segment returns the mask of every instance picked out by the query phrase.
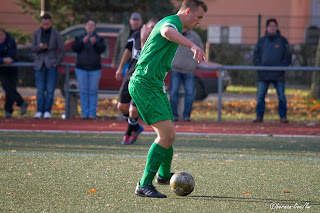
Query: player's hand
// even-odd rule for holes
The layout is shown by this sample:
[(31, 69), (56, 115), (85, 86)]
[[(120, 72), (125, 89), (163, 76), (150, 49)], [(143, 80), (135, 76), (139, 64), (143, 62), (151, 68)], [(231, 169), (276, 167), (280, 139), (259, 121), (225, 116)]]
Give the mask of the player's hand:
[(83, 42), (86, 43), (88, 42), (89, 36), (90, 35), (86, 35), (83, 39)]
[(10, 57), (4, 57), (3, 60), (4, 64), (10, 64), (15, 61)]
[(115, 76), (116, 80), (122, 80), (122, 69), (117, 69), (116, 74)]
[(207, 61), (205, 55), (204, 51), (196, 45), (195, 44), (191, 47), (191, 51), (192, 50), (194, 54), (193, 59), (197, 60), (198, 63), (200, 63), (202, 59), (205, 61)]

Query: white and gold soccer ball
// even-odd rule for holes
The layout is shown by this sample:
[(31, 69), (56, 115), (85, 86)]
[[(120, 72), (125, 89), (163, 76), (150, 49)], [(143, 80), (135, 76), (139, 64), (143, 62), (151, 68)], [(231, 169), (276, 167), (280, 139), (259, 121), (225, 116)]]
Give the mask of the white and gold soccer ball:
[(195, 183), (194, 179), (190, 173), (183, 171), (182, 172), (178, 172), (173, 175), (170, 180), (170, 185), (172, 190), (176, 195), (183, 196), (189, 195), (194, 189), (195, 185)]

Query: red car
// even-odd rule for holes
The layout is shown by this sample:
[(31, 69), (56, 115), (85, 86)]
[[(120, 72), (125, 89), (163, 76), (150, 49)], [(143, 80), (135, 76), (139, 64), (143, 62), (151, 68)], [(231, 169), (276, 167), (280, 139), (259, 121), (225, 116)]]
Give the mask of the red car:
[[(195, 72), (195, 100), (202, 100), (206, 98), (209, 93), (217, 93), (217, 88), (218, 70), (209, 70), (197, 69)], [(97, 25), (97, 33), (104, 38), (106, 46), (107, 47), (105, 51), (101, 56), (102, 60), (102, 64), (111, 64), (113, 56), (116, 41), (118, 34), (122, 27), (118, 25)], [(83, 25), (78, 25), (62, 32), (61, 33), (65, 40), (67, 40), (65, 43), (65, 54), (63, 62), (68, 63), (76, 63), (76, 53), (72, 51), (71, 47), (74, 41), (74, 37), (83, 33), (84, 31)], [(119, 90), (121, 85), (121, 81), (116, 80), (115, 77), (116, 70), (111, 68), (102, 68), (102, 73), (101, 78), (99, 84), (99, 90)], [(58, 86), (61, 90), (64, 95), (65, 88), (65, 67), (58, 68), (59, 74)], [(70, 88), (77, 88), (77, 82), (74, 71), (74, 67), (70, 67)], [(225, 71), (223, 78), (223, 88), (225, 89), (230, 82), (230, 78)], [(166, 85), (167, 89), (169, 88), (170, 76), (170, 71), (165, 80)], [(214, 63), (208, 63), (202, 62), (200, 66), (219, 65)]]

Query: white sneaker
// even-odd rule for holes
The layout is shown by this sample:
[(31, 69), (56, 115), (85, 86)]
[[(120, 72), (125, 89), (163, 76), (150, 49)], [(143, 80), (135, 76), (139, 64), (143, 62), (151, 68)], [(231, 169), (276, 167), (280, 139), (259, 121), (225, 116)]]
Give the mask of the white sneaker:
[(44, 112), (44, 116), (42, 116), (46, 119), (52, 118), (51, 117), (51, 113), (49, 112)]
[(43, 114), (42, 112), (37, 112), (34, 116), (34, 118), (38, 119), (42, 118)]

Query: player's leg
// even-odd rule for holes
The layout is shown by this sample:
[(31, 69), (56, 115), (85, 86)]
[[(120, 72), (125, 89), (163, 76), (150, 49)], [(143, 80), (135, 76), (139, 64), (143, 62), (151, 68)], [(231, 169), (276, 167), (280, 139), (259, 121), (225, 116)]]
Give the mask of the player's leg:
[(147, 125), (151, 125), (155, 130), (157, 134), (157, 137), (155, 141), (151, 146), (149, 150), (145, 170), (140, 182), (137, 185), (136, 189), (135, 194), (140, 196), (165, 198), (167, 196), (162, 194), (155, 189), (152, 184), (153, 179), (164, 159), (166, 155), (168, 148), (172, 145), (175, 135), (173, 123), (173, 117), (170, 104), (168, 99), (167, 94), (157, 88), (153, 89), (147, 86), (138, 83), (134, 81), (130, 81), (129, 86), (129, 90), (131, 95), (138, 109), (141, 116)]
[[(125, 78), (122, 83), (119, 93), (119, 101), (117, 107), (119, 111), (123, 114), (125, 120), (127, 121), (129, 121), (129, 104), (131, 100), (131, 97), (128, 90), (128, 86), (129, 80)], [(132, 131), (132, 127), (128, 122), (127, 129), (123, 138), (122, 143), (123, 145), (127, 145), (130, 144), (130, 138)]]
[(124, 119), (127, 120), (128, 120), (129, 116), (129, 103), (124, 103), (118, 102), (117, 107), (117, 108), (122, 114)]
[(129, 111), (129, 117), (128, 122), (132, 127), (133, 134), (131, 135), (130, 140), (130, 144), (132, 144), (137, 140), (140, 133), (144, 131), (144, 130), (143, 126), (138, 123), (138, 119), (139, 115), (138, 110), (136, 106), (133, 101), (131, 101)]
[[(155, 142), (164, 147), (167, 148), (164, 158), (160, 166), (158, 171), (158, 175), (156, 179), (156, 183), (159, 184), (169, 184), (170, 180), (171, 176), (172, 178), (173, 173), (171, 173), (171, 166), (173, 155), (173, 149), (172, 145), (174, 141), (175, 135), (174, 127), (172, 122), (168, 122), (164, 123), (156, 123), (151, 125), (157, 134), (158, 136), (155, 141)], [(161, 125), (166, 125), (166, 128), (165, 128)]]
[(157, 191), (152, 185), (152, 182), (160, 166), (163, 162), (165, 160), (166, 154), (171, 146), (174, 140), (175, 136), (172, 120), (164, 120), (166, 121), (161, 121), (151, 124), (151, 125), (158, 135), (156, 139), (149, 149), (147, 161), (144, 173), (141, 180), (137, 186), (136, 190), (136, 194), (141, 196), (154, 197), (165, 198), (166, 196)]
[(164, 109), (162, 114), (168, 114), (168, 118), (171, 118), (170, 120), (164, 120), (155, 122), (150, 124), (156, 133), (157, 137), (151, 147), (148, 154), (148, 158), (143, 176), (140, 182), (141, 186), (147, 185), (148, 184), (152, 184), (152, 180), (153, 180), (161, 165), (161, 172), (164, 177), (169, 177), (170, 175), (171, 164), (173, 153), (172, 145), (174, 141), (175, 137), (175, 133), (174, 126), (172, 121), (172, 115), (169, 101), (168, 101), (167, 97), (163, 96), (163, 100), (159, 103), (162, 103), (162, 106), (166, 106)]

